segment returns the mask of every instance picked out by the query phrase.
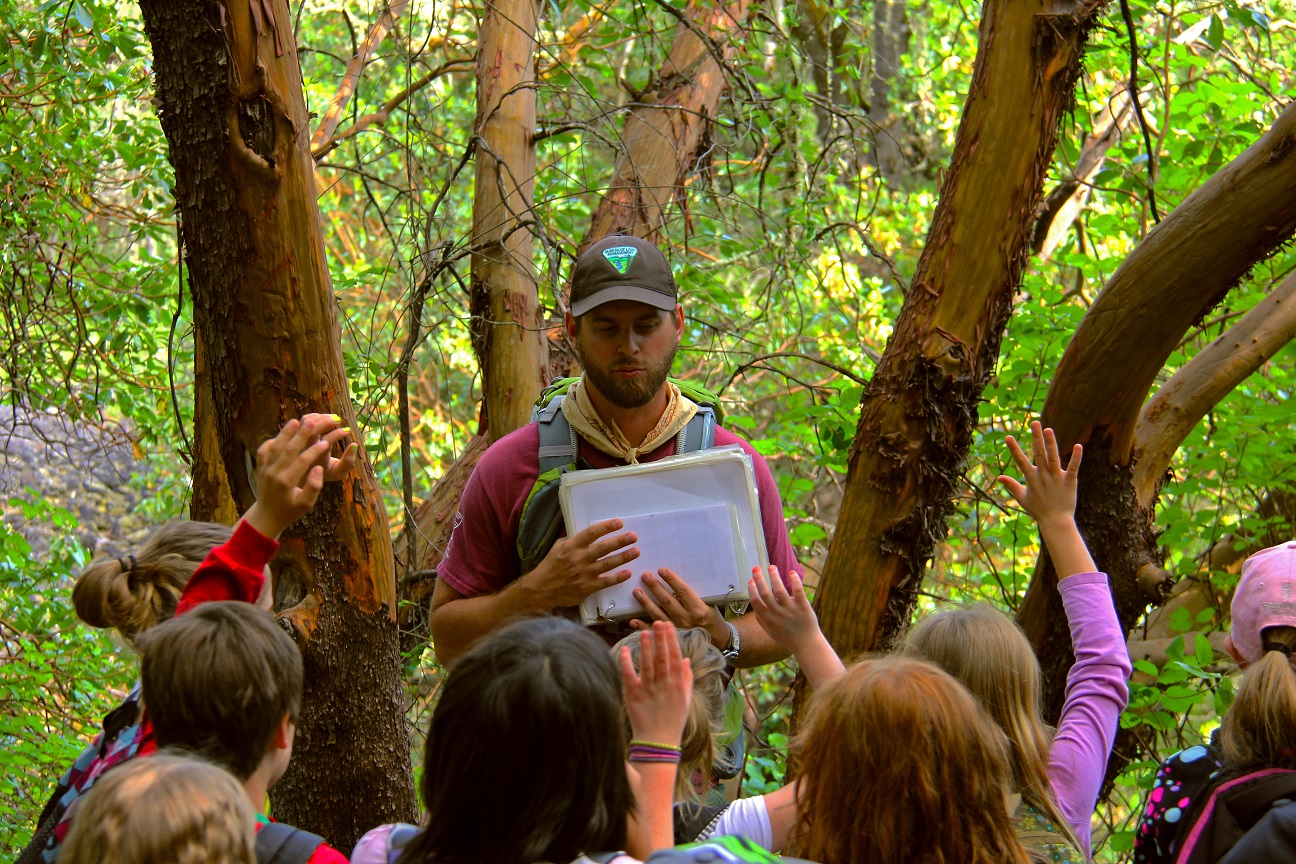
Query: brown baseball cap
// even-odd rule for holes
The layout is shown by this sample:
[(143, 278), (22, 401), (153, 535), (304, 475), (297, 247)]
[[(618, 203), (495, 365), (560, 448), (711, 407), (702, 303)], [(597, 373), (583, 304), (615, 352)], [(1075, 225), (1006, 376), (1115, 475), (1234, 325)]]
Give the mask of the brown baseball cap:
[(601, 304), (616, 300), (631, 300), (645, 303), (663, 310), (673, 310), (677, 304), (677, 288), (668, 260), (655, 245), (631, 235), (616, 234), (606, 237), (594, 244), (579, 257), (572, 270), (570, 308), (573, 316), (580, 317)]

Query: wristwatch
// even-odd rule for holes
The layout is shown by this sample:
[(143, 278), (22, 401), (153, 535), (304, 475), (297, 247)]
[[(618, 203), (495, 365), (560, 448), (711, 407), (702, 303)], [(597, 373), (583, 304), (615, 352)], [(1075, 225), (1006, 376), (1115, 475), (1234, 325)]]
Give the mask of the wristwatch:
[(730, 636), (728, 643), (721, 650), (722, 655), (728, 660), (736, 659), (740, 652), (740, 638), (739, 633), (735, 625), (727, 619), (722, 619), (724, 624), (728, 628)]

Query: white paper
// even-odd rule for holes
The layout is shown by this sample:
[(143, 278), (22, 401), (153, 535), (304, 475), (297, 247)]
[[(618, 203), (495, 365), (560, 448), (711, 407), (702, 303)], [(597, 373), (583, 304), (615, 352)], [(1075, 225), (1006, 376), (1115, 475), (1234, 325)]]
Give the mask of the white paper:
[(647, 514), (615, 516), (624, 522), (623, 532), (636, 532), (640, 557), (627, 565), (634, 575), (626, 582), (599, 592), (594, 602), (600, 618), (620, 618), (643, 611), (632, 595), (634, 588), (643, 588), (642, 573), (656, 573), (662, 567), (671, 569), (703, 597), (737, 595), (746, 578), (739, 569), (740, 554), (736, 513), (733, 505), (720, 503), (707, 506)]
[[(638, 610), (629, 591), (642, 586), (641, 575), (665, 565), (678, 574), (709, 604), (746, 601), (748, 576), (753, 567), (766, 567), (768, 562), (751, 458), (738, 445), (728, 445), (648, 463), (564, 473), (561, 480), (560, 501), (569, 537), (593, 523), (612, 518), (624, 519), (628, 528), (644, 535), (638, 544), (642, 557), (625, 565), (635, 576), (626, 583), (593, 595), (580, 605), (583, 623), (630, 617)], [(639, 530), (633, 520), (644, 517), (669, 526), (667, 546), (650, 551), (644, 542), (649, 532)], [(699, 557), (716, 567), (699, 576), (689, 569), (689, 559)], [(727, 557), (733, 559), (733, 567), (720, 567), (714, 562)], [(727, 513), (729, 531), (719, 528), (722, 513)], [(606, 593), (616, 605), (610, 610), (601, 601)], [(666, 555), (663, 563), (656, 564), (646, 556)], [(693, 532), (692, 520), (707, 528)], [(708, 576), (723, 572), (725, 576), (711, 580)], [(689, 517), (668, 515), (683, 512)], [(736, 584), (731, 592), (731, 575)]]

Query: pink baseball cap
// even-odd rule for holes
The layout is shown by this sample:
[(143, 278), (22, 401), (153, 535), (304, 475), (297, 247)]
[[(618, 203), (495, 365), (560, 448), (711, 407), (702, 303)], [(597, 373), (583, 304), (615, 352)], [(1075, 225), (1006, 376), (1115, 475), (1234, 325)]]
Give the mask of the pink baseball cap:
[(1231, 606), (1232, 625), (1230, 639), (1235, 650), (1246, 660), (1252, 663), (1257, 662), (1264, 654), (1262, 632), (1265, 628), (1276, 626), (1296, 627), (1296, 540), (1262, 550), (1249, 557), (1244, 564)]

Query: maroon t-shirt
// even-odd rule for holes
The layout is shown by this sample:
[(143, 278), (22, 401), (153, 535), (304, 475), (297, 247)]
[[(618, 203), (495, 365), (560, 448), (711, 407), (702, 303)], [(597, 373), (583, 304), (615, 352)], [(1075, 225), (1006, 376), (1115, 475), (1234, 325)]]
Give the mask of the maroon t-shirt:
[[(444, 558), (437, 567), (437, 576), (458, 593), (467, 597), (496, 593), (520, 576), (520, 563), (516, 549), (518, 529), (524, 503), (538, 477), (539, 428), (534, 422), (498, 440), (484, 453), (465, 487)], [(787, 533), (778, 489), (766, 461), (745, 441), (724, 429), (716, 428), (714, 446), (737, 444), (752, 457), (762, 523), (769, 560), (783, 573), (799, 570)], [(606, 468), (626, 464), (598, 450), (579, 437), (579, 455), (591, 468)], [(649, 463), (675, 454), (675, 438), (639, 459)]]

